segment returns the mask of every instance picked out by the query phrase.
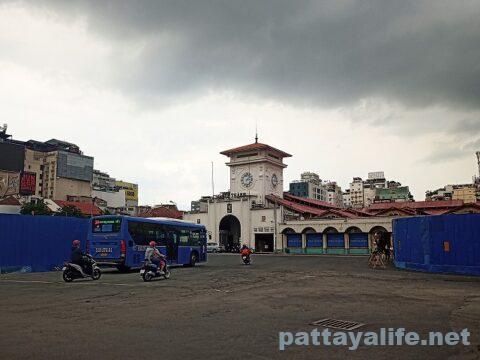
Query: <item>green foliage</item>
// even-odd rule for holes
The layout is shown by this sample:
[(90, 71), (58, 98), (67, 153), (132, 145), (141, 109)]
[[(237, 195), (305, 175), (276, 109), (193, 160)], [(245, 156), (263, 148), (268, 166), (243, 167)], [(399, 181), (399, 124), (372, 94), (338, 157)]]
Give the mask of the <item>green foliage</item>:
[(102, 211), (102, 215), (114, 215), (107, 209), (106, 209)]
[(67, 206), (62, 207), (60, 211), (55, 214), (55, 216), (78, 217), (81, 218), (85, 217), (84, 216), (80, 210), (77, 207), (69, 205), (65, 205)]
[(42, 200), (35, 203), (27, 203), (23, 204), (20, 213), (24, 215), (51, 215), (52, 212)]

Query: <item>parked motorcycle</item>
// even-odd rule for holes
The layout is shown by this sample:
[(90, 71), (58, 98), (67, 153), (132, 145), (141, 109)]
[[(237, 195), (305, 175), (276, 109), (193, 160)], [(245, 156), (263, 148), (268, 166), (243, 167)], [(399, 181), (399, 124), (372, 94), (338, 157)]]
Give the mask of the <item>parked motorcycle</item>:
[(91, 277), (94, 281), (100, 279), (101, 275), (101, 271), (91, 256), (86, 255), (90, 260), (90, 264), (91, 268), (87, 274), (81, 266), (73, 263), (65, 263), (63, 269), (63, 280), (66, 282), (71, 282), (76, 279), (82, 278), (86, 278)]
[(250, 265), (251, 263), (251, 259), (250, 255), (242, 255), (242, 260), (245, 266), (246, 265)]
[(143, 281), (148, 282), (155, 278), (159, 277), (163, 277), (165, 279), (169, 279), (170, 277), (170, 270), (168, 264), (165, 263), (164, 269), (165, 270), (161, 272), (159, 267), (156, 265), (152, 263), (145, 262), (143, 266), (140, 271), (140, 274), (143, 280)]

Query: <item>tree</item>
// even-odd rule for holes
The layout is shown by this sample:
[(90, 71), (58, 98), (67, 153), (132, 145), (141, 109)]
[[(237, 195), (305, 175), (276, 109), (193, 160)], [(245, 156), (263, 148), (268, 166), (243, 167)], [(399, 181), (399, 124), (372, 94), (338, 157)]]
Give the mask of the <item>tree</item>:
[(44, 202), (43, 200), (40, 201), (27, 203), (23, 204), (20, 213), (24, 215), (51, 215), (52, 212)]
[(102, 211), (102, 215), (113, 215), (107, 208)]
[(76, 217), (83, 218), (84, 216), (84, 214), (76, 207), (71, 205), (67, 205), (63, 207), (54, 215), (57, 216)]

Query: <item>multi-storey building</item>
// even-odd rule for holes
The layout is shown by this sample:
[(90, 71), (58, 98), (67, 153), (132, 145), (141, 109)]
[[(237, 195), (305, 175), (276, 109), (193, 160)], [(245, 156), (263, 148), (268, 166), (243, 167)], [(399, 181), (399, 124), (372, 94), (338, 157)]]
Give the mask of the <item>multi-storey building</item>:
[(410, 193), (408, 186), (402, 187), (400, 183), (395, 181), (387, 181), (383, 172), (370, 172), (366, 181), (359, 177), (355, 177), (350, 184), (350, 190), (348, 194), (344, 194), (345, 198), (349, 199), (350, 203), (350, 207), (359, 208), (368, 207), (377, 202), (389, 202), (412, 201), (413, 197)]
[(94, 170), (92, 188), (93, 188), (92, 195), (94, 198), (103, 200), (105, 204), (104, 207), (111, 211), (129, 214), (135, 214), (138, 203), (138, 185), (122, 181), (118, 181), (114, 178), (110, 177), (108, 173), (97, 170)]
[(352, 183), (351, 181), (349, 189), (350, 197), (350, 203), (351, 207), (356, 208), (363, 208), (364, 206), (364, 189), (363, 182), (362, 178), (358, 177), (354, 177)]
[(28, 197), (33, 196), (52, 199), (67, 200), (68, 196), (86, 196), (91, 197), (91, 186), (93, 166), (93, 158), (82, 154), (77, 145), (54, 139), (44, 142), (30, 140), (25, 142), (12, 139), (6, 132), (6, 125), (0, 128), (0, 178), (0, 197), (11, 195)]
[(92, 191), (91, 184), (93, 176), (93, 157), (85, 156), (76, 145), (62, 141), (53, 139), (44, 143), (31, 140), (24, 143), (25, 147), (25, 171), (35, 174), (35, 185), (36, 183), (35, 195), (49, 199), (62, 200), (67, 201), (69, 196), (88, 197), (92, 197)]
[(343, 206), (346, 208), (350, 208), (352, 206), (351, 201), (350, 189), (346, 189), (345, 192), (342, 193)]
[(93, 174), (92, 187), (94, 190), (105, 191), (113, 191), (117, 190), (116, 187), (116, 179), (111, 177), (108, 173), (93, 169)]
[(301, 174), (301, 179), (299, 180), (292, 181), (289, 186), (289, 193), (295, 196), (310, 198), (321, 201), (327, 201), (327, 190), (323, 183), (318, 174), (311, 172), (305, 172)]
[(322, 185), (322, 187), (326, 189), (327, 195), (327, 197), (326, 202), (330, 204), (338, 207), (342, 207), (344, 206), (343, 201), (343, 197), (342, 190), (340, 186), (338, 186), (336, 182), (327, 182)]

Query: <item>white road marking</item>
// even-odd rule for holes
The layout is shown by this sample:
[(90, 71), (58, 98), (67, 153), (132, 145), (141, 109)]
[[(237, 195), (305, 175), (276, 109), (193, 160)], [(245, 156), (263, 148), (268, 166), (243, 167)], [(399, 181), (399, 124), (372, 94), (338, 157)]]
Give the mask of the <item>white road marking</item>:
[[(4, 279), (0, 279), (0, 284), (3, 282), (13, 283), (36, 284), (63, 284), (65, 283), (60, 281), (56, 282), (51, 281), (31, 280), (20, 280)], [(134, 284), (110, 283), (100, 282), (93, 282), (81, 281), (79, 282), (75, 282), (76, 284), (93, 285), (102, 285), (121, 286), (137, 286)]]

